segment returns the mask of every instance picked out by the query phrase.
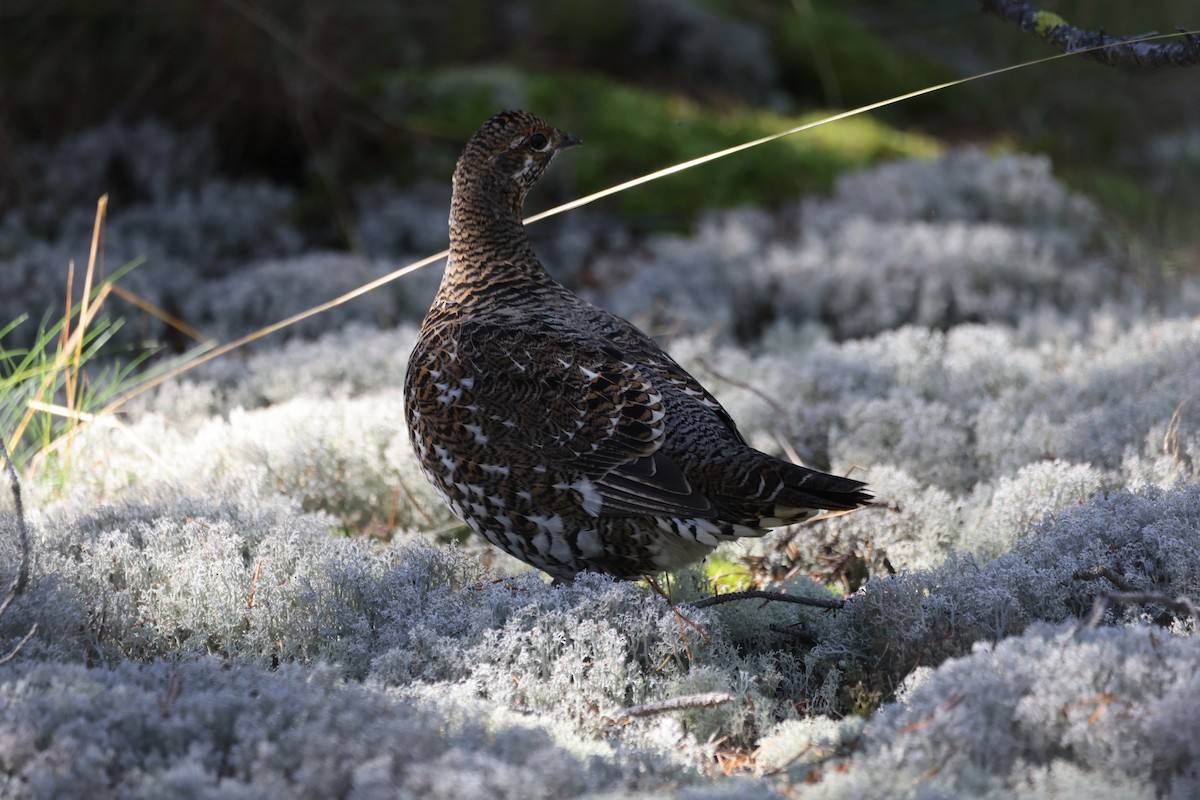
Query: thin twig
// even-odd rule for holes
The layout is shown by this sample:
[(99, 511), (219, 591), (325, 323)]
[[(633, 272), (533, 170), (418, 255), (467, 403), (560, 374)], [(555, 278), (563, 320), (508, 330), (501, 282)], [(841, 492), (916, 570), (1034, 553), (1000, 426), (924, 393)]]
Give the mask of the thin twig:
[(1123, 592), (1133, 592), (1138, 591), (1136, 587), (1128, 582), (1108, 566), (1096, 566), (1090, 568), (1077, 570), (1071, 577), (1077, 580), (1092, 580), (1107, 579), (1114, 587)]
[(211, 339), (192, 326), (146, 299), (116, 284), (112, 284), (112, 293), (133, 305), (148, 314), (158, 319), (170, 327), (201, 344), (205, 343)]
[(707, 644), (711, 645), (712, 641), (708, 634), (696, 623), (678, 610), (677, 606), (670, 597), (661, 587), (653, 576), (646, 576), (646, 580), (653, 590), (667, 601), (675, 616), (680, 630), (681, 640), (689, 661), (692, 661), (692, 657), (683, 626), (685, 622), (697, 632)]
[(727, 602), (742, 600), (753, 599), (794, 603), (828, 609), (839, 609), (843, 607), (845, 601), (809, 597), (762, 590), (743, 590), (708, 597), (691, 603), (694, 608), (705, 608)]
[(1114, 602), (1121, 603), (1155, 604), (1177, 613), (1190, 615), (1197, 630), (1200, 630), (1200, 610), (1192, 599), (1186, 596), (1171, 597), (1165, 594), (1141, 591), (1122, 591), (1098, 594), (1094, 599), (1092, 609), (1088, 616), (1077, 625), (1073, 635), (1086, 628), (1094, 628), (1099, 624), (1110, 604)]
[(1109, 593), (1108, 597), (1111, 601), (1121, 603), (1156, 604), (1180, 614), (1186, 613), (1191, 616), (1196, 626), (1200, 629), (1200, 610), (1192, 599), (1183, 595), (1173, 598), (1164, 594), (1151, 592), (1136, 591), (1132, 592), (1119, 592)]
[(671, 698), (626, 708), (617, 713), (614, 719), (618, 720), (650, 716), (673, 711), (713, 707), (730, 702), (734, 699), (731, 694), (719, 692), (712, 692)]
[[(397, 499), (398, 502), (398, 495), (402, 492), (407, 499), (410, 505), (422, 516), (430, 526), (434, 523), (433, 517), (428, 512), (419, 501), (415, 495), (402, 478), (398, 478)], [(395, 526), (395, 513), (393, 509), (389, 523), (390, 528)]]
[(816, 644), (818, 640), (816, 636), (805, 626), (788, 626), (776, 624), (771, 624), (767, 626), (770, 631), (796, 639), (805, 644)]
[(23, 593), (28, 581), (29, 559), (29, 536), (24, 513), (20, 483), (15, 467), (2, 437), (0, 437), (0, 452), (3, 456), (6, 470), (10, 478), (18, 529), (21, 558), (17, 577), (10, 589), (10, 596), (0, 608), (0, 614), (6, 609), (12, 597)]
[(7, 664), (16, 657), (23, 648), (32, 638), (35, 634), (38, 628), (38, 624), (34, 622), (29, 630), (21, 640), (12, 648), (9, 653), (0, 658), (0, 666)]
[[(0, 617), (6, 612), (15, 598), (21, 595), (26, 590), (29, 574), (29, 535), (25, 519), (18, 475), (2, 436), (0, 436), (0, 449), (11, 481), (21, 554), (17, 577), (13, 581), (5, 598), (0, 605)], [(36, 632), (38, 625), (35, 621), (26, 634), (7, 655), (0, 657), (0, 665), (6, 664), (15, 657)]]

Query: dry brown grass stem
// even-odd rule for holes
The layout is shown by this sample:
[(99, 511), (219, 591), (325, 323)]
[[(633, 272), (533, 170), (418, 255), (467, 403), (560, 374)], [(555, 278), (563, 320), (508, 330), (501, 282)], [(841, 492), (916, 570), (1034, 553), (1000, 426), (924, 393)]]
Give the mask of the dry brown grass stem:
[(189, 338), (199, 343), (207, 342), (211, 338), (206, 336), (200, 331), (146, 299), (115, 284), (112, 284), (112, 293), (144, 312), (158, 319), (167, 325), (179, 331)]
[[(62, 341), (51, 367), (47, 371), (35, 397), (44, 397), (58, 374), (65, 373), (66, 385), (67, 408), (74, 410), (79, 387), (78, 380), (83, 355), (82, 348), (88, 328), (113, 288), (111, 283), (102, 283), (94, 300), (90, 297), (94, 280), (94, 274), (100, 249), (98, 243), (102, 234), (107, 202), (107, 195), (101, 197), (98, 203), (91, 253), (84, 283), (84, 294), (81, 302), (77, 324), (73, 331), (69, 329), (73, 305), (68, 294)], [(10, 438), (14, 446), (19, 442), (32, 420), (35, 410), (30, 404)], [(73, 435), (73, 428), (67, 435)]]

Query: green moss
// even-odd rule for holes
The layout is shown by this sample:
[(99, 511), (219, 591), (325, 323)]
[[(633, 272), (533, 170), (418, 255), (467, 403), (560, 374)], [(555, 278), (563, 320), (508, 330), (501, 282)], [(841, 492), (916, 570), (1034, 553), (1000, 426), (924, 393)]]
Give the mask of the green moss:
[[(820, 119), (824, 113), (797, 117), (741, 107), (716, 110), (680, 96), (632, 88), (600, 76), (576, 73), (527, 75), (513, 69), (441, 73), (433, 77), (405, 76), (391, 86), (389, 96), (401, 98), (409, 117), (426, 126), (439, 126), (456, 140), (454, 152), (482, 121), (500, 108), (522, 106), (544, 115), (584, 139), (585, 146), (559, 162), (555, 169), (572, 176), (575, 194), (594, 191), (674, 164)], [(607, 209), (659, 226), (685, 225), (699, 210), (745, 204), (769, 205), (798, 198), (807, 192), (827, 190), (840, 173), (893, 157), (933, 157), (940, 148), (932, 138), (898, 130), (865, 115), (817, 128), (691, 169), (605, 200)], [(432, 159), (439, 172), (431, 177), (444, 178), (445, 163)]]
[(846, 713), (866, 719), (871, 717), (885, 701), (884, 694), (877, 689), (872, 689), (861, 683), (843, 686), (843, 702)]
[(710, 555), (705, 561), (703, 566), (704, 572), (715, 593), (720, 594), (748, 589), (752, 586), (751, 576), (745, 565), (737, 562), (722, 558), (716, 555)]
[(1038, 35), (1042, 37), (1047, 37), (1051, 35), (1055, 29), (1069, 24), (1060, 16), (1051, 12), (1043, 11), (1039, 11), (1034, 15), (1035, 28)]

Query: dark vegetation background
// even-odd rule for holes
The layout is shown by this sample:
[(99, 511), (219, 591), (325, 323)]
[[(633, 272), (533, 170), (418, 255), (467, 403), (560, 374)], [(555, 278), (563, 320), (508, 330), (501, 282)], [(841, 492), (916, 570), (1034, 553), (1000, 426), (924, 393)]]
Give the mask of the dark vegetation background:
[[(355, 186), (378, 181), (445, 183), (464, 138), (490, 113), (507, 104), (524, 104), (584, 137), (588, 147), (562, 165), (547, 195), (573, 195), (781, 127), (777, 115), (796, 115), (863, 104), (929, 84), (1050, 54), (1046, 47), (980, 11), (972, 0), (903, 1), (831, 0), (615, 0), (413, 3), (366, 0), (332, 3), (315, 0), (4, 0), (0, 5), (0, 212), (30, 200), (26, 181), (8, 167), (11, 153), (110, 122), (155, 118), (178, 128), (211, 130), (220, 173), (237, 178), (259, 176), (300, 191), (293, 220), (315, 245), (362, 249), (349, 210)], [(1124, 234), (1163, 252), (1169, 266), (1198, 261), (1191, 223), (1200, 209), (1200, 181), (1195, 165), (1175, 173), (1152, 162), (1155, 142), (1200, 123), (1197, 73), (1189, 70), (1116, 70), (1073, 58), (920, 98), (874, 115), (894, 128), (841, 148), (804, 152), (805, 145), (767, 147), (609, 200), (600, 209), (628, 216), (641, 228), (684, 228), (697, 210), (745, 203), (772, 204), (828, 187), (838, 171), (907, 150), (896, 130), (926, 134), (948, 143), (979, 143), (1047, 153), (1067, 182), (1104, 202)], [(1075, 25), (1126, 35), (1195, 24), (1196, 5), (1190, 0), (1125, 3), (1063, 0), (1048, 5)], [(101, 186), (79, 185), (81, 204), (108, 190), (114, 208), (138, 199), (114, 162)], [(795, 159), (800, 171), (779, 168), (785, 158)]]

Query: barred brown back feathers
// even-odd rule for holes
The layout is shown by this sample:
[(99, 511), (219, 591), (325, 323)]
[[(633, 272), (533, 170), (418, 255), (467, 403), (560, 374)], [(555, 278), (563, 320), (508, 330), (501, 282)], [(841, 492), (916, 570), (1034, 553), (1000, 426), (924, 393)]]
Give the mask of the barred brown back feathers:
[(511, 110), (494, 116), (470, 139), (455, 169), (450, 221), (450, 256), (443, 279), (411, 355), (405, 382), (407, 423), (421, 467), (442, 498), (474, 531), (513, 556), (566, 581), (585, 569), (630, 578), (678, 568), (701, 558), (723, 540), (764, 534), (768, 529), (801, 521), (823, 510), (852, 509), (872, 501), (861, 482), (799, 467), (749, 447), (717, 400), (648, 337), (629, 322), (587, 303), (550, 278), (532, 250), (520, 219), (524, 197), (558, 153), (580, 142), (531, 113)]

